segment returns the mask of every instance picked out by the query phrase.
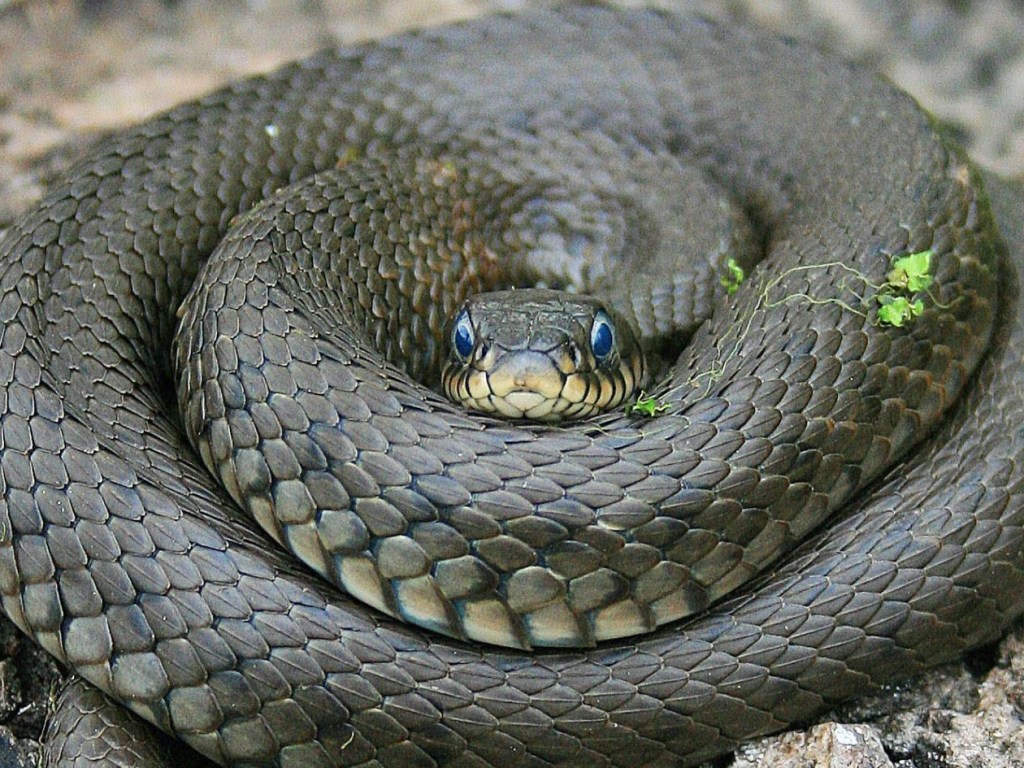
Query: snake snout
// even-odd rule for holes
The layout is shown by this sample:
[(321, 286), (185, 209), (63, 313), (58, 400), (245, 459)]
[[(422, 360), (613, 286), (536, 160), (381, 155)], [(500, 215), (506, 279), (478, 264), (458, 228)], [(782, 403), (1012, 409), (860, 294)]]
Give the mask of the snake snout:
[(543, 420), (558, 419), (565, 405), (564, 394), (567, 377), (573, 374), (575, 368), (571, 352), (567, 348), (572, 344), (563, 344), (560, 349), (545, 351), (530, 349), (505, 349), (493, 344), (485, 355), (473, 358), (472, 364), (464, 370), (461, 378), (464, 390), (470, 394), (470, 398), (463, 398), (468, 407), (515, 419), (524, 418)]
[(548, 397), (556, 397), (561, 393), (563, 371), (551, 354), (529, 350), (522, 350), (506, 353), (498, 359), (496, 364), (488, 375), (492, 394), (502, 397), (512, 394), (535, 393)]

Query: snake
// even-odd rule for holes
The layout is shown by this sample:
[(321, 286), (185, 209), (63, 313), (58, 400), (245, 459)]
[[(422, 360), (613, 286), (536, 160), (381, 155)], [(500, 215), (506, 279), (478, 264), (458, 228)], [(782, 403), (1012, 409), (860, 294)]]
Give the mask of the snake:
[[(324, 52), (266, 75), (240, 81), (101, 142), (3, 235), (0, 245), (0, 601), (12, 622), (82, 678), (51, 725), (54, 764), (154, 764), (156, 747), (127, 710), (220, 765), (337, 766), (671, 766), (695, 764), (999, 637), (1024, 608), (1020, 269), (1023, 264), (1020, 188), (979, 171), (912, 99), (875, 75), (800, 42), (692, 16), (588, 6), (486, 18)], [(508, 422), (468, 414), (416, 379), (438, 363), (447, 315), (489, 281), (507, 249), (525, 251), (537, 285), (560, 288), (568, 277), (615, 285), (656, 278), (633, 314), (656, 324), (681, 305), (711, 309), (655, 388), (659, 405), (648, 417), (619, 411), (565, 426)], [(762, 255), (739, 286), (720, 279), (722, 250), (690, 289), (648, 266), (644, 253), (673, 249), (688, 222), (708, 223), (724, 198), (743, 216)], [(255, 531), (244, 511), (321, 573), (335, 578), (344, 592), (303, 570)], [(928, 286), (912, 294), (896, 265), (926, 253)], [(671, 191), (695, 167), (723, 193)], [(188, 317), (212, 338), (201, 350), (174, 335)], [(907, 322), (882, 323), (882, 306), (907, 308)], [(115, 731), (130, 744), (114, 757)]]

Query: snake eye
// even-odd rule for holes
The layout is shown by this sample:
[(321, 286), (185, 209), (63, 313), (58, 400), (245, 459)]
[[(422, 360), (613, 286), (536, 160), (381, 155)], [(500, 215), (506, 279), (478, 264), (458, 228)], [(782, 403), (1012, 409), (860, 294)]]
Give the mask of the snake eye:
[(468, 359), (473, 350), (475, 342), (475, 335), (469, 315), (467, 311), (463, 308), (458, 314), (455, 321), (452, 333), (452, 346), (455, 351), (457, 356), (463, 361)]
[(594, 356), (598, 362), (603, 362), (610, 354), (614, 345), (614, 331), (611, 319), (604, 310), (599, 310), (596, 314), (591, 329), (590, 344)]

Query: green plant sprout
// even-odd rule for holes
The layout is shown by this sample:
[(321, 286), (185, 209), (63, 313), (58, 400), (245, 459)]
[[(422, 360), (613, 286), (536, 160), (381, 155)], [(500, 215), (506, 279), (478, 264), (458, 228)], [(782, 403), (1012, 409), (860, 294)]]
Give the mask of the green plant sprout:
[[(853, 292), (863, 310), (851, 303), (837, 298), (820, 299), (803, 293), (791, 294), (773, 302), (768, 298), (770, 291), (786, 276), (795, 272), (827, 267), (840, 267), (866, 286), (875, 290), (874, 300), (879, 304), (877, 324), (901, 327), (910, 320), (919, 316), (924, 310), (923, 300), (914, 294), (928, 293), (935, 279), (930, 273), (933, 251), (927, 249), (894, 259), (885, 281), (880, 284), (874, 284), (862, 273), (844, 265), (833, 262), (825, 264), (794, 267), (768, 283), (764, 288), (758, 303), (761, 308), (769, 308), (791, 301), (801, 299), (814, 304), (833, 303), (862, 316), (866, 314), (867, 299)], [(729, 273), (721, 278), (721, 284), (726, 287), (728, 296), (734, 294), (744, 277), (744, 272), (731, 257), (727, 262)]]
[(924, 306), (922, 298), (912, 298), (914, 294), (928, 291), (933, 282), (933, 277), (930, 273), (933, 252), (929, 249), (897, 258), (887, 276), (887, 281), (880, 286), (876, 297), (879, 304), (878, 315), (879, 324), (900, 327), (923, 312)]
[[(862, 271), (836, 261), (792, 267), (760, 285), (753, 304), (715, 342), (716, 355), (711, 368), (691, 378), (688, 383), (696, 388), (702, 380), (710, 393), (712, 383), (724, 373), (726, 367), (736, 356), (742, 341), (748, 333), (756, 313), (796, 301), (805, 301), (813, 305), (832, 304), (866, 319), (873, 303), (878, 306), (875, 324), (900, 328), (924, 312), (924, 300), (916, 294), (925, 293), (937, 307), (946, 308), (930, 291), (934, 281), (931, 271), (933, 251), (926, 249), (894, 259), (884, 282), (874, 283)], [(789, 293), (777, 298), (771, 296), (783, 280), (795, 274), (821, 269), (837, 269), (845, 275), (838, 284), (838, 295), (824, 298), (801, 292)], [(726, 264), (729, 272), (719, 280), (730, 296), (734, 294), (746, 275), (731, 257)], [(644, 413), (646, 409), (638, 402), (634, 412)], [(848, 281), (855, 283), (857, 288), (852, 287)], [(849, 299), (839, 297), (849, 295)]]
[(650, 418), (667, 410), (669, 405), (663, 402), (641, 390), (641, 391), (635, 402), (627, 404), (624, 409), (625, 415), (637, 415)]
[(887, 275), (887, 284), (893, 288), (913, 293), (927, 291), (933, 283), (933, 277), (929, 273), (933, 251), (925, 250), (896, 259), (893, 263), (893, 267)]
[(922, 299), (912, 301), (903, 296), (886, 296), (879, 296), (880, 306), (878, 310), (878, 319), (880, 324), (901, 327), (910, 320), (920, 315), (924, 307)]
[(726, 262), (727, 273), (720, 278), (720, 283), (726, 290), (728, 296), (734, 295), (745, 278), (745, 273), (743, 269), (733, 257), (729, 257)]

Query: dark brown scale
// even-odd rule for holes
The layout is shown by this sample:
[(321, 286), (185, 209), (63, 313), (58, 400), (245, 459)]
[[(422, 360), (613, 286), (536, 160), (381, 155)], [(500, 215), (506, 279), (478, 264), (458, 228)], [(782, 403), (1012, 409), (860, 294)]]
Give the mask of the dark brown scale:
[[(105, 142), (4, 236), (0, 282), (0, 592), (5, 612), (44, 647), (133, 710), (224, 765), (688, 765), (730, 749), (741, 740), (809, 718), (831, 702), (942, 661), (995, 637), (1022, 611), (1021, 440), (1019, 249), (996, 281), (998, 243), (979, 180), (907, 97), (862, 71), (764, 34), (654, 13), (581, 9), (478, 21), (319, 56), (218, 92)], [(560, 205), (528, 251), (564, 276), (583, 270), (575, 255), (592, 250), (640, 276), (639, 251), (683, 235), (636, 201), (665, 201), (669, 184), (646, 198), (608, 183), (605, 160), (678, 179), (677, 154), (707, 171), (754, 223), (767, 257), (729, 301), (707, 283), (690, 294), (715, 309), (658, 393), (671, 407), (651, 421), (620, 418), (552, 433), (472, 420), (381, 362), (371, 339), (410, 349), (413, 325), (440, 326), (440, 307), (390, 327), (370, 286), (434, 308), (433, 282), (399, 269), (401, 233), (388, 222), (355, 221), (387, 236), (359, 243), (349, 299), (369, 321), (370, 339), (326, 313), (338, 343), (323, 343), (316, 326), (284, 310), (274, 282), (243, 273), (210, 292), (223, 311), (203, 332), (237, 338), (237, 350), (216, 343), (198, 361), (223, 387), (203, 403), (214, 430), (236, 438), (226, 492), (203, 468), (162, 396), (178, 309), (202, 264), (237, 216), (291, 183), (316, 191), (309, 176), (409, 144), (422, 156), (493, 169), (516, 190), (532, 178)], [(330, 570), (338, 550), (354, 581), (392, 613), (423, 603), (423, 556), (440, 557), (452, 606), (488, 614), (487, 592), (516, 567), (540, 590), (584, 605), (626, 592), (650, 600), (628, 620), (641, 624), (704, 606), (778, 557), (899, 461), (953, 408), (945, 426), (884, 484), (756, 588), (691, 621), (583, 651), (532, 654), (444, 640), (397, 624), (306, 578), (243, 522), (228, 497), (252, 493), (249, 509), (284, 541)], [(881, 282), (896, 255), (933, 248), (934, 302), (904, 330), (886, 329), (836, 303), (846, 273), (835, 261)], [(256, 251), (306, 246), (295, 281), (322, 292), (312, 254), (339, 239), (319, 200), (273, 198), (283, 218), (242, 221), (271, 236)], [(989, 182), (1008, 239), (1020, 243), (1021, 195)], [(563, 632), (543, 609), (514, 620), (502, 640)], [(574, 202), (577, 176), (609, 219), (588, 219)], [(371, 532), (384, 541), (387, 579), (361, 553)], [(467, 233), (455, 250), (468, 259), (485, 256)], [(585, 638), (604, 618), (586, 617), (569, 632)], [(530, 569), (532, 559), (548, 559), (563, 581)], [(516, 607), (534, 608), (531, 591), (513, 584)], [(518, 227), (524, 200), (515, 196), (507, 217)], [(488, 211), (460, 207), (457, 214), (492, 220)], [(974, 376), (990, 334), (997, 342)], [(549, 541), (539, 555), (525, 540)]]

